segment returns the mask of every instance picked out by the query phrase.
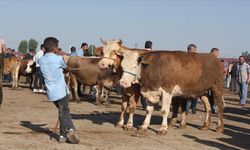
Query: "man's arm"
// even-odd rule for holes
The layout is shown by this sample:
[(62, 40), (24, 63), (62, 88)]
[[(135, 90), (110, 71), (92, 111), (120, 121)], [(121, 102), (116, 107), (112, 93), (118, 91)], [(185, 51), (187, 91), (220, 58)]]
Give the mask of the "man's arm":
[(248, 78), (247, 82), (249, 85), (250, 81), (250, 65), (248, 63), (247, 65), (247, 78), (248, 76), (247, 80)]

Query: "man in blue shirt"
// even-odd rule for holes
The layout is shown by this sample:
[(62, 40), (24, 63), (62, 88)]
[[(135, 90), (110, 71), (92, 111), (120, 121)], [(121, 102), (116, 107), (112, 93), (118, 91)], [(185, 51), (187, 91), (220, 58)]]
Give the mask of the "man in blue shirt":
[(81, 49), (76, 50), (76, 56), (82, 56), (80, 57), (84, 56), (85, 51), (88, 49), (88, 44), (86, 43), (82, 43), (81, 45)]
[(70, 116), (68, 105), (69, 101), (68, 95), (67, 97), (68, 90), (64, 77), (63, 70), (67, 67), (62, 57), (56, 54), (58, 51), (58, 45), (59, 41), (55, 38), (53, 37), (49, 37), (44, 40), (44, 47), (46, 51), (46, 54), (38, 60), (39, 66), (40, 64), (40, 69), (44, 78), (45, 83), (46, 87), (46, 91), (48, 99), (54, 103), (58, 109), (59, 114), (60, 126), (60, 133), (59, 142), (64, 143), (66, 142), (67, 138), (68, 138), (71, 143), (77, 144), (80, 142), (78, 137), (75, 131), (75, 128), (71, 119), (71, 114)]

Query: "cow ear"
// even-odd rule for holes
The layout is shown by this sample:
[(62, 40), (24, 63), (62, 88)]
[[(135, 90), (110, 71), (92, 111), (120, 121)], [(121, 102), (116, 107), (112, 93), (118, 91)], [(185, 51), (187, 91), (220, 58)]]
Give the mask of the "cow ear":
[(122, 56), (124, 55), (122, 53), (118, 51), (114, 51), (115, 54), (121, 57)]
[(121, 44), (123, 43), (121, 39), (119, 39), (118, 42), (119, 45), (123, 45)]

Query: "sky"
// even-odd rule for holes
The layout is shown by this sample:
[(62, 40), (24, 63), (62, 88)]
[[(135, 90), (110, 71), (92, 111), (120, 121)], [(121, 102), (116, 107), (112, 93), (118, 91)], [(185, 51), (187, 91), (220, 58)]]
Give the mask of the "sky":
[(40, 45), (46, 37), (52, 36), (57, 38), (60, 42), (59, 44), (62, 49), (68, 53), (70, 46), (74, 46), (80, 48), (81, 43), (86, 42), (89, 44), (93, 44), (98, 47), (102, 45), (100, 38), (107, 40), (116, 39), (122, 39), (123, 43), (126, 47), (134, 48), (136, 44), (138, 48), (143, 48), (145, 41), (150, 40), (153, 42), (153, 49), (162, 50), (186, 50), (187, 45), (193, 43), (198, 47), (199, 52), (208, 52), (214, 47), (220, 48), (220, 57), (236, 57), (240, 56), (242, 51), (246, 51), (250, 52), (250, 1), (246, 0), (0, 0), (0, 37), (4, 38), (7, 46), (16, 49), (21, 40), (28, 40), (32, 38), (36, 39)]

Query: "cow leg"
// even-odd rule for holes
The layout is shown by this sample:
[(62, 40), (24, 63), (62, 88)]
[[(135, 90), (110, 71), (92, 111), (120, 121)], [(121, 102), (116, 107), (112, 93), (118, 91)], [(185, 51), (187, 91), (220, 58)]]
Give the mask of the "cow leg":
[[(141, 92), (142, 94), (147, 100), (146, 116), (144, 120), (143, 124), (140, 128), (140, 130), (145, 131), (149, 128), (148, 127), (150, 124), (151, 117), (154, 110), (154, 104), (159, 103), (161, 95), (162, 95), (162, 92), (160, 91), (149, 91), (147, 92)], [(163, 122), (167, 121), (164, 118), (163, 117)], [(162, 111), (163, 109), (164, 108), (165, 110), (165, 107), (162, 106)]]
[(76, 78), (76, 76), (72, 74), (70, 74), (70, 82), (72, 86), (73, 91), (72, 94), (74, 100), (75, 98), (76, 102), (80, 103), (81, 102), (77, 92), (78, 86), (77, 88), (78, 84)]
[(101, 103), (102, 95), (103, 87), (104, 89), (103, 85), (99, 84), (98, 85), (97, 87), (96, 90), (97, 88), (96, 93), (96, 105), (100, 105)]
[(178, 112), (179, 108), (179, 102), (180, 102), (178, 98), (173, 98), (172, 103), (172, 115), (169, 125), (171, 127), (173, 127), (177, 121)]
[(129, 112), (129, 116), (127, 124), (125, 127), (126, 130), (129, 130), (133, 128), (133, 116), (136, 109), (137, 104), (139, 100), (140, 94), (140, 93), (141, 92), (137, 91), (133, 94), (134, 95), (130, 97)]
[(224, 105), (222, 96), (223, 90), (218, 90), (221, 88), (212, 88), (212, 93), (216, 104), (218, 108), (218, 112), (217, 110), (218, 116), (218, 126), (217, 124), (216, 132), (222, 133), (224, 130), (223, 115), (222, 117)]
[(162, 126), (159, 131), (158, 134), (163, 135), (165, 135), (167, 132), (168, 127), (168, 123), (167, 121), (168, 115), (170, 111), (170, 107), (172, 98), (172, 95), (164, 91), (162, 91), (162, 115), (163, 113), (162, 118), (163, 116)]
[(151, 117), (154, 110), (154, 104), (150, 103), (152, 102), (147, 101), (146, 116), (144, 120), (143, 124), (140, 128), (140, 130), (145, 131), (147, 130), (150, 123)]
[(203, 102), (206, 112), (206, 114), (204, 124), (201, 128), (201, 130), (207, 131), (208, 130), (211, 123), (211, 108), (208, 97), (206, 96), (202, 96), (201, 99), (202, 103)]
[(122, 92), (122, 100), (121, 111), (122, 109), (119, 120), (116, 125), (116, 127), (122, 127), (124, 124), (124, 116), (128, 107), (129, 97), (125, 94), (127, 93)]
[(187, 117), (186, 110), (187, 100), (182, 98), (181, 100), (180, 98), (181, 110), (181, 120), (180, 127), (181, 129), (185, 129), (186, 127), (186, 115)]
[(109, 99), (108, 101), (109, 95), (109, 90), (104, 87), (103, 89), (104, 93), (105, 97), (104, 95), (105, 98), (104, 99), (105, 105), (109, 105), (107, 106), (111, 105)]

